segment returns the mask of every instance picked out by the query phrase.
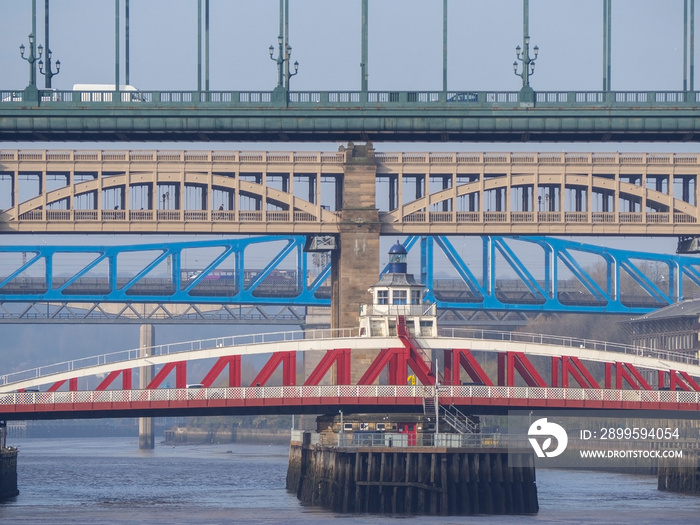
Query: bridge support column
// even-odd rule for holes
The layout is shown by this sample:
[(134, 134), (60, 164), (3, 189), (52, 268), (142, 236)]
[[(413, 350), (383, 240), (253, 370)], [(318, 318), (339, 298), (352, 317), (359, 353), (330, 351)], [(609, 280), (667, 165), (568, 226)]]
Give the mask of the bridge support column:
[[(368, 288), (378, 281), (380, 226), (375, 196), (376, 180), (376, 164), (372, 144), (358, 145), (350, 143), (346, 149), (341, 148), (345, 153), (345, 161), (342, 194), (341, 222), (339, 228), (339, 249), (332, 252), (331, 297), (331, 328), (355, 328), (359, 326), (359, 305), (369, 302)], [(367, 355), (359, 355), (353, 352), (352, 380), (356, 381), (376, 356), (377, 351)]]
[[(153, 449), (155, 444), (153, 419), (149, 417), (141, 417), (139, 420), (139, 449)], [(152, 355), (152, 351), (155, 341), (155, 329), (152, 324), (140, 325), (140, 356), (143, 357)], [(141, 367), (139, 373), (139, 387), (144, 390), (152, 380), (154, 373), (154, 366), (147, 366)]]

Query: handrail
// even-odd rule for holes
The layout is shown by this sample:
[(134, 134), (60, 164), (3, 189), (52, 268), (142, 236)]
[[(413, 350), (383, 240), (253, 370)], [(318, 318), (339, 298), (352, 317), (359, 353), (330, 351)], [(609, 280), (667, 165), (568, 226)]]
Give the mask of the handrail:
[(164, 344), (126, 350), (86, 357), (52, 364), (7, 374), (0, 375), (0, 385), (5, 385), (20, 381), (37, 378), (50, 374), (78, 370), (111, 363), (126, 362), (143, 357), (148, 357), (179, 354), (179, 353), (233, 346), (263, 344), (275, 342), (294, 341), (309, 339), (342, 339), (358, 336), (359, 328), (349, 329), (317, 329), (242, 335), (221, 337)]
[[(271, 91), (244, 91), (238, 90), (220, 91), (174, 90), (121, 91), (121, 97), (114, 97), (114, 91), (100, 90), (83, 91), (61, 90), (40, 90), (32, 99), (23, 89), (0, 89), (0, 107), (24, 107), (27, 103), (49, 108), (73, 106), (80, 109), (89, 106), (106, 108), (110, 107), (207, 108), (238, 107), (253, 107), (257, 108), (286, 106), (290, 108), (327, 107), (354, 107), (365, 105), (375, 108), (420, 106), (425, 107), (486, 108), (497, 107), (520, 108), (519, 91), (480, 91), (476, 90), (424, 91), (404, 91), (398, 90), (366, 91), (345, 90), (327, 91), (316, 90), (304, 91), (290, 91), (285, 98), (277, 99)], [(560, 91), (541, 91), (535, 93), (535, 107), (590, 107), (594, 108), (623, 107), (666, 107), (670, 108), (699, 106), (700, 92), (667, 90), (655, 91), (595, 91), (564, 90)]]
[[(222, 400), (244, 403), (248, 400), (279, 400), (286, 403), (292, 400), (353, 398), (362, 399), (395, 398), (413, 406), (417, 405), (420, 399), (432, 393), (432, 387), (401, 385), (326, 385), (306, 386), (291, 386), (237, 387), (221, 387), (194, 389), (168, 389), (77, 391), (29, 392), (12, 392), (0, 393), (0, 407), (18, 405), (45, 405), (46, 410), (54, 409), (53, 405), (71, 404), (75, 410), (80, 403), (91, 410), (96, 403), (130, 404), (134, 402), (146, 403), (168, 401), (178, 402), (197, 401), (216, 401), (219, 407)], [(668, 403), (685, 405), (696, 411), (700, 405), (700, 392), (677, 390), (634, 390), (550, 387), (459, 385), (440, 387), (440, 397), (455, 402), (462, 400), (467, 404), (488, 400), (491, 405), (520, 399), (524, 400), (592, 402), (630, 403), (629, 409), (642, 408), (645, 403), (655, 404), (655, 409), (665, 410)]]
[[(700, 365), (697, 357), (683, 353), (640, 347), (617, 343), (552, 335), (478, 329), (456, 328), (443, 328), (439, 330), (441, 339), (468, 339), (524, 343), (610, 352), (642, 357), (650, 357), (692, 365)], [(358, 337), (359, 328), (346, 328), (344, 329), (319, 329), (230, 336), (157, 345), (145, 348), (150, 350), (150, 356), (171, 355), (186, 352), (241, 345), (250, 345), (286, 341), (296, 341), (312, 339), (344, 339)], [(0, 375), (0, 385), (6, 385), (17, 382), (41, 377), (45, 375), (77, 370), (111, 363), (124, 362), (142, 357), (142, 348), (136, 348), (115, 352), (82, 358)], [(421, 341), (427, 338), (416, 337)]]
[(507, 342), (526, 343), (590, 350), (621, 353), (628, 355), (640, 357), (655, 357), (661, 359), (693, 365), (699, 365), (700, 361), (697, 356), (680, 352), (669, 351), (631, 345), (620, 343), (573, 337), (522, 332), (515, 332), (479, 329), (461, 328), (439, 328), (440, 337), (451, 338), (464, 338), (482, 340), (494, 340)]
[(349, 433), (337, 434), (337, 446), (344, 448), (375, 447), (442, 447), (446, 446), (460, 448), (493, 448), (502, 446), (501, 434), (497, 433), (481, 434), (463, 434), (443, 433), (437, 434), (424, 433), (412, 435), (390, 432), (374, 432), (370, 433)]

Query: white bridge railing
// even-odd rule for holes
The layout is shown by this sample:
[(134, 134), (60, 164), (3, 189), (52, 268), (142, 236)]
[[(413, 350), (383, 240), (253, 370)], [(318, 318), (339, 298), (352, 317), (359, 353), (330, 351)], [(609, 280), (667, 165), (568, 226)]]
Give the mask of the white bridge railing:
[(144, 356), (144, 354), (151, 356), (174, 355), (182, 353), (203, 350), (209, 350), (217, 348), (301, 340), (320, 339), (344, 339), (358, 336), (359, 328), (349, 329), (319, 329), (230, 336), (166, 344), (126, 350), (71, 360), (2, 375), (0, 375), (0, 386), (63, 372), (68, 372), (113, 363), (126, 363)]
[[(385, 385), (333, 385), (329, 386), (220, 387), (214, 388), (85, 391), (37, 392), (17, 392), (0, 394), (0, 407), (20, 405), (39, 405), (48, 410), (55, 405), (73, 405), (73, 409), (80, 409), (74, 405), (84, 405), (88, 409), (99, 410), (102, 403), (105, 407), (124, 408), (118, 404), (169, 402), (217, 401), (216, 406), (220, 406), (221, 401), (230, 400), (232, 406), (243, 405), (248, 401), (265, 399), (268, 405), (274, 405), (273, 400), (286, 404), (295, 399), (307, 403), (312, 399), (331, 401), (335, 404), (343, 404), (343, 399), (352, 399), (354, 404), (365, 399), (375, 405), (376, 398), (392, 398), (397, 405), (420, 405), (425, 397), (433, 397), (435, 386)], [(663, 403), (692, 405), (693, 410), (700, 409), (700, 392), (688, 391), (660, 391), (536, 387), (478, 386), (438, 386), (439, 398), (451, 403), (461, 399), (487, 400), (489, 405), (506, 405), (517, 399), (545, 401), (621, 402), (646, 404)]]
[[(693, 365), (700, 365), (697, 355), (639, 347), (630, 345), (570, 337), (505, 331), (458, 328), (441, 328), (440, 339), (467, 339), (545, 345), (617, 353), (630, 356), (653, 357), (662, 360)], [(153, 356), (170, 355), (209, 349), (290, 341), (317, 340), (330, 340), (354, 338), (359, 336), (359, 328), (347, 328), (345, 329), (317, 329), (221, 337), (159, 345), (148, 348), (146, 353)], [(137, 348), (62, 362), (11, 373), (0, 375), (0, 386), (43, 377), (48, 375), (79, 370), (112, 363), (124, 363), (128, 369), (128, 361), (140, 358), (144, 349)]]
[(619, 353), (631, 356), (650, 357), (681, 363), (695, 365), (700, 365), (700, 361), (697, 354), (693, 354), (648, 348), (618, 343), (564, 336), (502, 331), (462, 328), (441, 328), (440, 337), (457, 339), (462, 338), (481, 340), (488, 340), (553, 346)]

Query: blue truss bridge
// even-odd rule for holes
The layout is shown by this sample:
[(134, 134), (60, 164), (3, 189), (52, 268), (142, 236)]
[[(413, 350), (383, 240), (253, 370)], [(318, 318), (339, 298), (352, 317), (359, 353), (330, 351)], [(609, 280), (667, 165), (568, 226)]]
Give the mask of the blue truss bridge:
[[(307, 236), (263, 236), (202, 241), (166, 242), (120, 246), (0, 246), (0, 295), (4, 321), (39, 320), (35, 308), (13, 309), (11, 304), (46, 304), (54, 316), (67, 322), (80, 320), (68, 313), (67, 304), (90, 304), (93, 316), (118, 320), (133, 304), (186, 305), (203, 318), (222, 315), (218, 308), (272, 308), (268, 323), (302, 323), (304, 314), (293, 308), (329, 307), (331, 262), (326, 254), (304, 252)], [(658, 254), (609, 248), (550, 237), (409, 237), (404, 241), (429, 291), (424, 299), (444, 311), (587, 312), (591, 313), (642, 314), (695, 295), (700, 290), (700, 260), (693, 256)], [(105, 303), (125, 304), (122, 310), (104, 310)]]

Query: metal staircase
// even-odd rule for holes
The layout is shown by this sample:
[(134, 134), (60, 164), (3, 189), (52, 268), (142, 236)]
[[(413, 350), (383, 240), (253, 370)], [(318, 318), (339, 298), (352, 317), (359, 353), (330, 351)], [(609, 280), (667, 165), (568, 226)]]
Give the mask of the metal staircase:
[(447, 408), (439, 406), (439, 415), (443, 420), (460, 434), (470, 434), (478, 432), (478, 424), (473, 421), (466, 415), (460, 411), (453, 405)]
[(470, 417), (463, 413), (453, 405), (449, 407), (445, 407), (438, 404), (436, 413), (436, 401), (434, 397), (423, 397), (423, 403), (424, 415), (432, 419), (437, 415), (438, 421), (443, 421), (453, 428), (458, 434), (471, 434), (478, 433), (478, 423), (475, 423)]
[(435, 397), (424, 397), (423, 400), (424, 415), (428, 417), (432, 418), (436, 417), (435, 402)]

